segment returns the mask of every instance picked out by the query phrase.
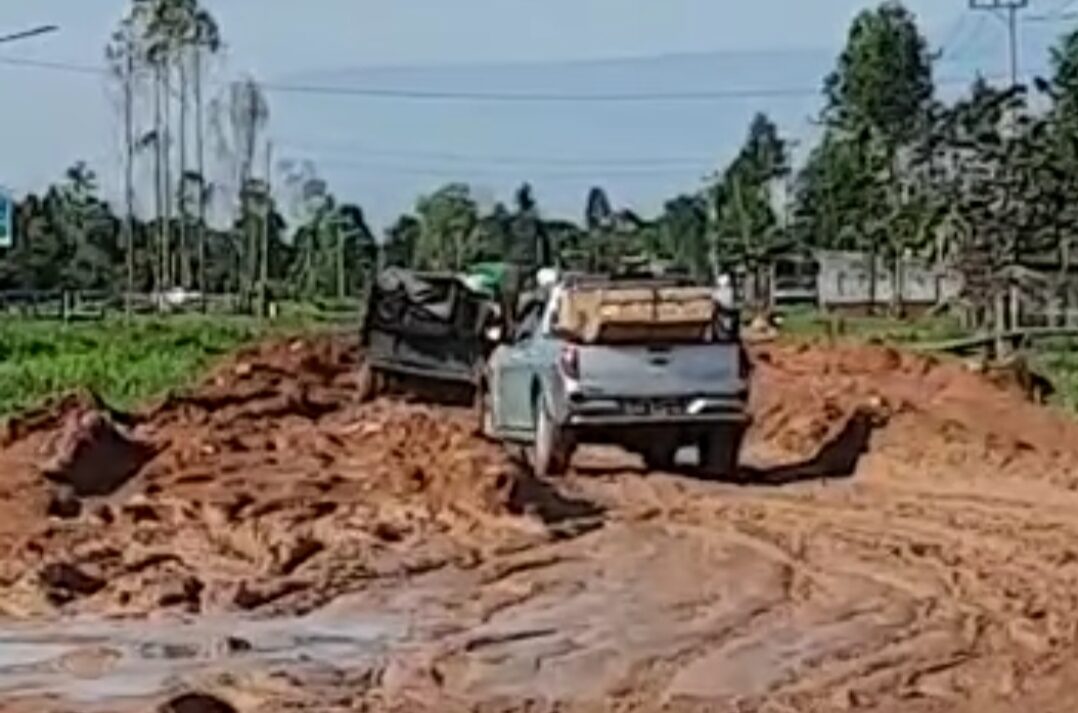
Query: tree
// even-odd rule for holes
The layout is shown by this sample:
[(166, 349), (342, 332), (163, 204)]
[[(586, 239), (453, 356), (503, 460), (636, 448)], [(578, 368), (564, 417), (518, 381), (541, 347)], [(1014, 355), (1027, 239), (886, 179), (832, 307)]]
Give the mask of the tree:
[(114, 285), (122, 255), (119, 239), (121, 222), (98, 196), (96, 176), (84, 162), (77, 162), (66, 171), (62, 181), (49, 187), (42, 197), (30, 195), (16, 207), (15, 218), (19, 240), (14, 248), (0, 260), (0, 286), (10, 289), (49, 290), (61, 289), (94, 290), (111, 289)]
[(194, 93), (196, 120), (197, 181), (195, 182), (198, 192), (198, 257), (200, 290), (206, 291), (207, 269), (206, 221), (207, 207), (211, 192), (206, 176), (204, 135), (206, 118), (203, 91), (205, 67), (204, 55), (216, 55), (222, 49), (222, 41), (219, 27), (211, 13), (201, 8), (195, 15), (193, 40), (194, 84)]
[(924, 127), (934, 90), (930, 56), (926, 40), (920, 33), (913, 15), (899, 2), (888, 0), (875, 9), (862, 11), (852, 23), (845, 48), (839, 57), (837, 67), (825, 80), (824, 91), (827, 104), (823, 114), (827, 124), (849, 132), (856, 132), (866, 127), (892, 151), (913, 139)]
[(516, 211), (512, 221), (511, 232), (511, 243), (506, 255), (507, 260), (517, 265), (526, 272), (534, 272), (536, 268), (553, 265), (553, 252), (531, 186), (525, 182), (517, 191), (515, 195)]
[(473, 236), (478, 220), (478, 208), (467, 185), (453, 182), (444, 186), (428, 196), (423, 197), (417, 202), (416, 211), (420, 221), (421, 229), (415, 255), (416, 262), (419, 267), (430, 270), (459, 270), (463, 268), (471, 250), (469, 243)]
[(383, 257), (382, 262), (384, 266), (403, 267), (410, 267), (416, 263), (416, 250), (422, 235), (422, 223), (414, 216), (405, 214), (401, 216), (386, 232), (385, 240), (382, 249)]
[(587, 266), (594, 271), (612, 269), (616, 250), (613, 243), (614, 215), (609, 198), (601, 187), (595, 186), (590, 189), (586, 201), (584, 222), (588, 235), (588, 243), (585, 253)]
[(707, 201), (701, 196), (681, 195), (666, 202), (660, 221), (663, 244), (677, 267), (688, 270), (695, 278), (706, 278), (710, 272), (710, 249), (708, 237), (708, 222)]
[(473, 238), (470, 242), (470, 253), (467, 257), (467, 262), (487, 262), (500, 261), (510, 252), (513, 236), (513, 216), (503, 203), (497, 201), (490, 213), (481, 217), (477, 224)]
[(613, 213), (610, 202), (604, 190), (597, 186), (591, 188), (588, 194), (585, 212), (585, 224), (588, 230), (592, 231), (611, 227)]
[[(878, 256), (881, 251), (891, 256), (897, 275), (902, 255), (913, 247), (923, 229), (907, 218), (917, 208), (907, 202), (913, 192), (901, 176), (918, 173), (911, 164), (911, 146), (924, 138), (931, 127), (934, 88), (930, 52), (913, 15), (898, 2), (888, 1), (873, 9), (863, 11), (855, 18), (835, 70), (824, 81), (826, 106), (822, 116), (828, 131), (821, 147), (815, 153), (799, 183), (798, 233), (856, 245), (870, 253), (870, 300), (875, 304)], [(825, 208), (804, 204), (808, 197), (825, 198)], [(894, 290), (897, 299), (902, 289)]]
[(96, 174), (81, 160), (65, 171), (65, 183), (51, 193), (54, 226), (60, 233), (67, 257), (62, 273), (64, 286), (73, 289), (104, 289), (112, 286), (119, 252), (117, 221), (105, 203), (99, 199)]
[(257, 190), (251, 190), (252, 186), (264, 187), (254, 181), (254, 167), (261, 135), (269, 120), (269, 105), (259, 84), (252, 77), (230, 83), (226, 96), (214, 102), (211, 109), (212, 127), (218, 144), (218, 153), (230, 159), (232, 171), (231, 179), (239, 215), (236, 224), (246, 231), (241, 237), (243, 259), (240, 266), (242, 291), (245, 303), (252, 306), (259, 279), (261, 222), (246, 215), (252, 213), (257, 217), (266, 204), (260, 201)]
[(368, 226), (362, 208), (355, 204), (348, 203), (340, 206), (337, 212), (338, 226), (336, 237), (336, 297), (340, 299), (361, 294), (365, 286), (374, 272), (377, 262), (377, 245), (373, 235)]
[[(148, 30), (153, 38), (163, 81), (163, 140), (164, 148), (165, 220), (168, 237), (166, 244), (171, 243), (172, 227), (172, 207), (174, 198), (178, 217), (176, 226), (178, 239), (173, 258), (166, 258), (168, 282), (176, 278), (181, 286), (188, 288), (193, 284), (192, 268), (193, 260), (188, 239), (190, 215), (187, 186), (188, 132), (190, 96), (190, 76), (189, 55), (197, 33), (196, 18), (198, 11), (198, 0), (153, 0), (153, 11)], [(178, 151), (176, 173), (172, 169), (172, 99), (175, 94), (178, 99), (178, 141), (175, 147)]]
[(136, 19), (132, 14), (121, 20), (119, 27), (113, 34), (105, 52), (111, 77), (120, 84), (122, 93), (122, 109), (124, 129), (124, 246), (126, 258), (126, 290), (125, 307), (129, 318), (132, 311), (131, 297), (135, 287), (135, 200), (134, 175), (136, 130), (135, 123), (135, 94), (138, 78), (136, 72), (142, 53), (139, 43), (139, 32), (135, 25)]
[(53, 229), (44, 199), (31, 193), (17, 206), (14, 218), (18, 239), (13, 250), (4, 253), (0, 275), (0, 282), (6, 289), (49, 290), (61, 287), (61, 270), (64, 258), (64, 247), (57, 232)]
[(753, 119), (744, 145), (709, 194), (713, 205), (715, 245), (717, 261), (729, 266), (746, 266), (753, 274), (757, 296), (765, 293), (766, 274), (774, 254), (788, 247), (783, 238), (781, 223), (775, 213), (773, 197), (776, 183), (785, 180), (789, 170), (785, 143), (779, 135), (776, 125), (766, 115), (758, 114)]
[(564, 220), (547, 220), (544, 225), (551, 245), (557, 257), (557, 263), (567, 269), (584, 271), (588, 269), (589, 258), (588, 247), (588, 236), (585, 230), (575, 222)]

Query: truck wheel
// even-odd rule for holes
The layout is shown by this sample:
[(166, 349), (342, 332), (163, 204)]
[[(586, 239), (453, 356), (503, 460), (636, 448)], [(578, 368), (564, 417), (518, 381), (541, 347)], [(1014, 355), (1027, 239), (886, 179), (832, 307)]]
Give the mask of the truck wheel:
[(495, 434), (493, 418), (493, 397), (486, 384), (482, 382), (475, 389), (473, 410), (475, 414), (475, 427), (477, 436), (487, 439), (493, 439)]
[(540, 398), (536, 405), (536, 424), (531, 456), (532, 469), (537, 477), (560, 476), (567, 471), (571, 457), (571, 447), (563, 430), (554, 421), (544, 400)]
[(700, 439), (699, 447), (701, 472), (709, 478), (727, 480), (736, 480), (739, 473), (739, 457), (745, 430), (737, 426), (720, 427)]
[(361, 403), (365, 403), (373, 400), (379, 397), (384, 389), (384, 376), (365, 359), (359, 369), (357, 378), (358, 392), (357, 396)]
[(645, 450), (642, 455), (646, 468), (650, 471), (668, 472), (674, 469), (676, 463), (677, 447), (665, 445), (656, 445)]

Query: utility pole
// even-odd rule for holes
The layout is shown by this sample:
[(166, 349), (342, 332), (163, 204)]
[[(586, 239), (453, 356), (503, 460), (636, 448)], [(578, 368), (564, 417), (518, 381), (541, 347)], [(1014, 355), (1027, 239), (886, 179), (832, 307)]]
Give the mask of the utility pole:
[(969, 0), (969, 9), (980, 11), (990, 11), (1006, 23), (1008, 32), (1009, 72), (1010, 84), (1012, 88), (1017, 86), (1019, 77), (1018, 34), (1018, 14), (1029, 7), (1029, 0)]
[[(1009, 71), (1010, 89), (1016, 88), (1019, 82), (1018, 33), (1018, 14), (1029, 7), (1029, 0), (969, 0), (970, 10), (990, 11), (1006, 23), (1008, 34)], [(996, 358), (1004, 357), (1005, 344), (1002, 336), (1007, 322), (1008, 310), (1012, 328), (1018, 328), (1020, 320), (1018, 291), (1015, 284), (1009, 278), (1004, 281), (997, 280), (993, 309), (995, 313), (994, 325), (995, 333)], [(1013, 135), (1017, 128), (1018, 113), (1009, 109), (1006, 120), (1009, 132)]]

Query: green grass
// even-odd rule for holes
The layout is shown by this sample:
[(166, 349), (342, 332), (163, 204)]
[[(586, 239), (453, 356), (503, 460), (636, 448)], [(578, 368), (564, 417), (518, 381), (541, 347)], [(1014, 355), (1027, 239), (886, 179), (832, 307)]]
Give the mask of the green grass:
[(1056, 402), (1072, 411), (1078, 412), (1078, 340), (1071, 338), (1063, 338), (1056, 340), (1046, 341), (1039, 345), (1032, 358), (1033, 367), (1050, 379), (1056, 391)]
[(121, 408), (129, 408), (172, 389), (190, 383), (217, 357), (282, 327), (276, 325), (271, 328), (249, 318), (201, 317), (139, 318), (130, 324), (120, 319), (94, 323), (66, 324), (55, 322), (0, 319), (0, 416), (37, 405), (49, 397), (82, 388), (97, 392), (108, 404)]
[[(841, 316), (842, 337), (856, 341), (878, 341), (897, 344), (910, 344), (939, 342), (968, 335), (955, 318), (947, 316), (937, 316), (903, 320), (882, 316)], [(783, 312), (782, 333), (803, 338), (820, 338), (828, 336), (832, 318), (813, 309), (796, 309)]]

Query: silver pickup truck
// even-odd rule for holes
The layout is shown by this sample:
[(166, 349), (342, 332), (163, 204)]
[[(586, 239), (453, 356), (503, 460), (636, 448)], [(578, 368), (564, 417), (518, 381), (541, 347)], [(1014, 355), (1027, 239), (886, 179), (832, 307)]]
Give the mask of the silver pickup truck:
[(702, 471), (710, 476), (728, 478), (736, 475), (741, 442), (748, 422), (749, 365), (738, 334), (736, 313), (717, 308), (712, 331), (705, 340), (656, 340), (652, 338), (606, 344), (567, 339), (554, 328), (562, 295), (573, 286), (561, 283), (524, 305), (512, 333), (492, 354), (480, 387), (479, 410), (480, 429), (490, 438), (527, 445), (531, 464), (538, 476), (557, 475), (565, 471), (578, 444), (615, 444), (642, 456), (650, 469), (661, 470), (672, 468), (678, 451), (684, 446), (697, 446)]

